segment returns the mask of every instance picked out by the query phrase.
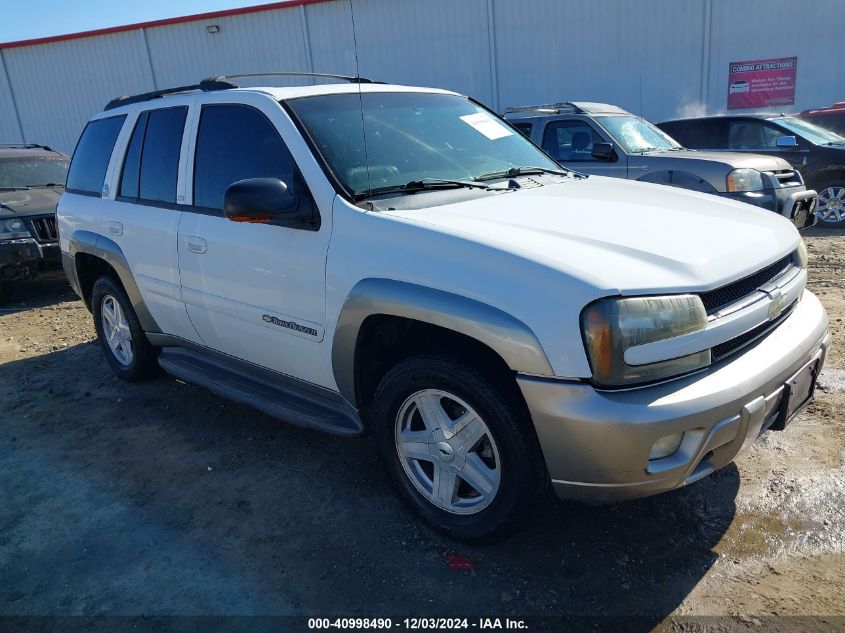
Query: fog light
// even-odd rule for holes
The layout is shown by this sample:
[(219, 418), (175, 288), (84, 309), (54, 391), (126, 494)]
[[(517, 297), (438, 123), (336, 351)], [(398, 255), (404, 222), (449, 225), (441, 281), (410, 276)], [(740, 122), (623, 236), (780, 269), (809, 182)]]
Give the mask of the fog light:
[(649, 460), (655, 460), (670, 456), (676, 452), (680, 446), (685, 433), (676, 433), (668, 435), (662, 437), (655, 442), (652, 447), (649, 456)]

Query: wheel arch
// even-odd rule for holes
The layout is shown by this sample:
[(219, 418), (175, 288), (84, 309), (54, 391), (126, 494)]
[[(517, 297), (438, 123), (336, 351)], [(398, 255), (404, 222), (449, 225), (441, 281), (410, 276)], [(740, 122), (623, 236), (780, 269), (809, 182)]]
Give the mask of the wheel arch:
[(485, 359), (512, 371), (543, 375), (553, 375), (552, 367), (533, 331), (520, 320), (493, 306), (452, 293), (406, 282), (371, 277), (361, 281), (353, 287), (342, 308), (334, 335), (332, 353), (333, 373), (341, 395), (358, 408), (367, 403), (367, 393), (373, 388), (362, 378), (373, 333), (383, 331), (386, 324), (406, 330), (404, 341), (414, 340), (420, 349), (431, 349), (431, 342), (441, 338), (446, 346), (471, 347)]
[(74, 289), (84, 301), (87, 307), (91, 309), (91, 292), (96, 279), (103, 275), (108, 275), (120, 283), (130, 300), (140, 323), (145, 332), (157, 333), (161, 331), (142, 299), (141, 294), (125, 256), (117, 243), (106, 237), (90, 231), (76, 230), (70, 235), (68, 253), (63, 254), (64, 269)]
[(810, 177), (805, 179), (807, 188), (815, 189), (817, 193), (821, 193), (824, 185), (830, 184), (831, 181), (839, 182), (841, 186), (845, 186), (845, 167), (839, 166), (830, 166), (812, 174)]

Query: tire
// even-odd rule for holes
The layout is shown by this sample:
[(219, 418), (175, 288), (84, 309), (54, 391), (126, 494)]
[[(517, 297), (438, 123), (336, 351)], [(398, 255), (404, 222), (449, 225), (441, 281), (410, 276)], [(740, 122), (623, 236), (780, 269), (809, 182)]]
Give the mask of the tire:
[[(474, 368), (447, 357), (426, 355), (409, 358), (398, 363), (385, 375), (377, 389), (371, 410), (374, 437), (392, 480), (404, 501), (432, 527), (460, 540), (487, 541), (496, 539), (512, 531), (528, 518), (548, 489), (549, 481), (538, 442), (525, 406), (509, 389), (503, 388)], [(468, 420), (473, 420), (449, 438), (443, 432), (444, 427), (456, 428)], [(429, 420), (422, 419), (421, 402)], [(431, 423), (431, 419), (439, 419), (440, 423)]]
[(158, 349), (150, 344), (140, 324), (130, 301), (121, 285), (110, 277), (102, 276), (93, 285), (91, 302), (94, 321), (99, 344), (113, 372), (124, 381), (133, 382), (149, 378), (158, 372), (157, 357)]
[(10, 302), (14, 294), (15, 286), (10, 282), (0, 282), (0, 305), (4, 305)]
[(841, 178), (841, 182), (827, 182), (820, 186), (816, 189), (819, 195), (819, 201), (816, 213), (818, 220), (818, 225), (827, 228), (845, 228), (845, 178)]

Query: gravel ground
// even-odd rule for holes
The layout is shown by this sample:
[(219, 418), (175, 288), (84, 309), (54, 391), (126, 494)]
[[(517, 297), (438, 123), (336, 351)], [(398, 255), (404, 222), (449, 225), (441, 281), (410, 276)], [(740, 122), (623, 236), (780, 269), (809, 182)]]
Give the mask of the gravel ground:
[[(90, 315), (62, 281), (42, 282), (21, 291), (15, 304), (0, 312), (0, 615), (351, 615), (364, 616), (453, 615), (643, 615), (639, 628), (659, 627), (668, 615), (719, 615), (721, 623), (778, 628), (769, 615), (845, 615), (845, 469), (843, 463), (845, 432), (845, 253), (843, 232), (817, 230), (810, 234), (811, 286), (828, 308), (835, 341), (815, 401), (785, 433), (768, 433), (734, 465), (684, 489), (653, 498), (601, 507), (559, 502), (520, 534), (493, 546), (461, 546), (430, 532), (405, 511), (389, 488), (369, 439), (347, 440), (293, 427), (165, 376), (144, 384), (124, 384), (112, 376), (95, 341)], [(824, 626), (843, 625), (845, 618), (832, 618)]]

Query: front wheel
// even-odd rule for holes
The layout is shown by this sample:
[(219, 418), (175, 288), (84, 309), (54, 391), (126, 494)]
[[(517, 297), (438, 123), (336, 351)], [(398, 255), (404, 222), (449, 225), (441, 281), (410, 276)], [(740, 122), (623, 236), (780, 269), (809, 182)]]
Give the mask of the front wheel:
[(378, 387), (373, 404), (374, 434), (382, 455), (403, 499), (430, 525), (459, 539), (474, 540), (489, 539), (506, 533), (522, 522), (534, 507), (548, 480), (538, 443), (525, 408), (516, 397), (471, 367), (446, 357), (418, 356), (400, 362), (387, 373)]
[(841, 228), (845, 227), (845, 182), (840, 183), (829, 183), (825, 186), (819, 187), (819, 200), (817, 210), (817, 214), (820, 224), (828, 228)]

